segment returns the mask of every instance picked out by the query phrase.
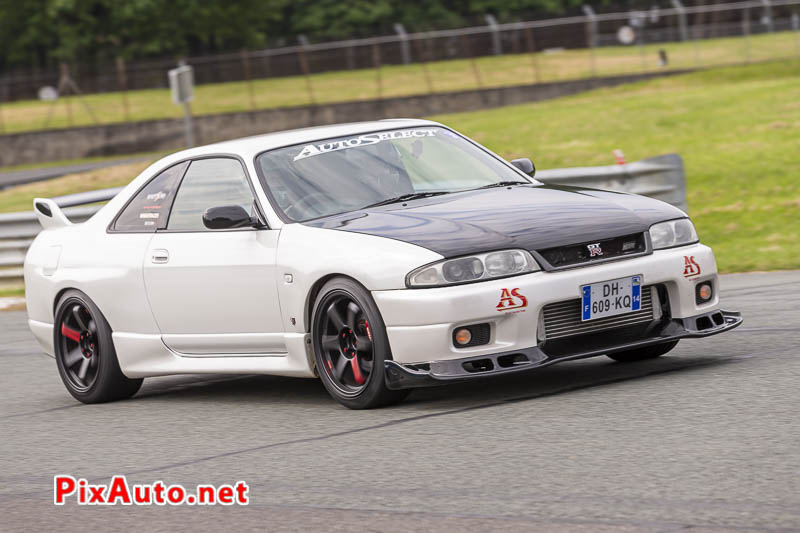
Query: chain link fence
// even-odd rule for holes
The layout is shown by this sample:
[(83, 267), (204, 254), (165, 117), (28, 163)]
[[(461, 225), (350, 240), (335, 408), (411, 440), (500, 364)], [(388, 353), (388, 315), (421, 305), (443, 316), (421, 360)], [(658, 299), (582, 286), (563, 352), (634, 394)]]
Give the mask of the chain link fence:
[[(489, 15), (486, 25), (449, 30), (409, 33), (399, 24), (394, 35), (312, 44), (302, 35), (295, 46), (181, 59), (193, 67), (197, 88), (195, 112), (208, 113), (399, 96), (509, 85), (518, 85), (673, 69), (700, 68), (794, 57), (800, 57), (800, 0), (764, 0), (685, 7), (677, 0), (671, 0), (671, 6), (640, 11), (597, 13), (585, 5), (584, 15), (546, 20), (499, 24)], [(166, 71), (177, 63), (178, 57), (161, 60), (126, 62), (121, 59), (106, 65), (62, 65), (54, 71), (22, 72), (0, 76), (0, 103), (36, 99), (42, 87), (51, 86), (67, 98), (41, 103), (42, 108), (26, 117), (27, 124), (16, 123), (12, 106), (0, 104), (0, 133), (37, 129), (176, 116), (178, 111), (169, 107), (168, 96), (142, 93), (146, 89), (166, 89)], [(227, 100), (211, 88), (226, 82)], [(65, 111), (53, 111), (62, 100), (67, 103)]]

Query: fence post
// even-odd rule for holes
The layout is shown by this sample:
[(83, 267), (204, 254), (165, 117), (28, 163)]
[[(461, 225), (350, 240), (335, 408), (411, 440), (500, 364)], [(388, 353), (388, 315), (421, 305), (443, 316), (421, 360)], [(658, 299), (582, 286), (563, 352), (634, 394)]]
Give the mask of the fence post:
[(2, 105), (3, 101), (8, 100), (8, 90), (7, 83), (3, 83), (0, 86), (1, 91), (0, 92), (0, 133), (5, 133), (5, 126), (3, 114)]
[(316, 105), (316, 100), (314, 94), (310, 77), (310, 71), (306, 55), (306, 48), (309, 44), (306, 36), (301, 34), (302, 35), (298, 35), (298, 41), (300, 42), (300, 46), (297, 51), (299, 63), (302, 71), (305, 78), (307, 91), (311, 105)]
[(241, 60), (242, 62), (243, 74), (247, 84), (250, 104), (251, 109), (255, 111), (256, 107), (254, 89), (252, 81), (252, 75), (249, 54), (247, 49), (241, 49), (240, 54)]
[(540, 75), (538, 61), (536, 53), (536, 48), (534, 34), (532, 28), (529, 27), (525, 29), (525, 37), (528, 50), (530, 54), (533, 68), (534, 80), (535, 83), (540, 83)]
[(796, 33), (796, 42), (798, 54), (800, 55), (800, 16), (797, 12), (793, 12), (791, 18), (791, 23), (793, 31)]
[(468, 58), (470, 62), (473, 73), (475, 77), (477, 86), (479, 89), (483, 89), (483, 85), (479, 69), (478, 68), (475, 57), (472, 54), (471, 46), (467, 35), (462, 35), (462, 44), (464, 48), (464, 53)]
[(422, 39), (414, 39), (414, 46), (421, 65), (422, 67), (428, 90), (428, 94), (434, 93), (434, 89), (432, 79), (428, 67), (429, 53), (423, 49)]
[(763, 19), (767, 28), (767, 31), (771, 33), (774, 31), (774, 26), (772, 14), (772, 6), (770, 0), (761, 0), (764, 7), (764, 12)]
[(498, 24), (496, 18), (491, 14), (486, 14), (485, 17), (486, 22), (489, 27), (491, 32), (492, 46), (492, 53), (495, 55), (502, 55), (502, 49), (500, 36)]
[(745, 42), (745, 46), (746, 62), (749, 63), (751, 62), (750, 37), (750, 25), (749, 8), (744, 6), (742, 13), (742, 31)]
[(597, 45), (598, 24), (596, 15), (591, 6), (584, 4), (582, 8), (586, 16), (586, 23), (585, 27), (586, 35), (586, 42), (589, 49), (590, 56), (592, 77), (596, 77), (596, 62), (594, 49)]
[(401, 55), (403, 64), (409, 64), (411, 61), (410, 49), (408, 39), (408, 35), (402, 23), (395, 23), (393, 27), (398, 36), (401, 50)]
[(677, 13), (681, 41), (685, 42), (689, 40), (688, 26), (685, 8), (681, 3), (680, 0), (671, 0), (672, 5), (676, 9)]
[[(69, 66), (64, 62), (59, 63), (60, 77), (58, 89), (59, 94), (66, 92), (65, 89), (67, 85), (65, 80), (69, 78)], [(71, 127), (73, 126), (73, 119), (71, 103), (69, 99), (65, 97), (65, 102), (66, 106), (68, 126)]]
[(380, 51), (379, 46), (377, 42), (372, 42), (372, 51), (373, 63), (376, 70), (377, 100), (382, 100), (383, 95), (383, 91), (381, 71), (381, 64)]
[(127, 94), (127, 79), (125, 61), (122, 56), (116, 56), (116, 65), (118, 84), (121, 93), (123, 105), (124, 118), (126, 122), (130, 120), (129, 104)]

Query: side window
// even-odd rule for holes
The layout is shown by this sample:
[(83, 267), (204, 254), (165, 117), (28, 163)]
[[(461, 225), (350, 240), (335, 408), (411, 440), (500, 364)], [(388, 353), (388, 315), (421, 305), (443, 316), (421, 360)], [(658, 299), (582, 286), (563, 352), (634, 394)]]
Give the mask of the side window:
[(189, 163), (182, 162), (163, 171), (149, 182), (132, 200), (119, 215), (113, 227), (114, 231), (131, 232), (154, 232), (158, 229), (162, 229), (166, 227), (170, 206), (174, 198), (175, 191)]
[(175, 199), (167, 226), (167, 230), (200, 231), (209, 231), (203, 223), (202, 217), (207, 208), (229, 205), (239, 205), (249, 212), (252, 211), (255, 199), (241, 164), (238, 160), (230, 158), (212, 158), (193, 161), (185, 175)]

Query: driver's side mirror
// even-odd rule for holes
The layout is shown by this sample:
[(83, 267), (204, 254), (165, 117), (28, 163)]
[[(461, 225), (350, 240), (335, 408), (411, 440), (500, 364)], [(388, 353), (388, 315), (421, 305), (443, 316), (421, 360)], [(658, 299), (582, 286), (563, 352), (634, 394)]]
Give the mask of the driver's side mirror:
[(225, 205), (227, 206), (212, 207), (207, 209), (203, 215), (203, 222), (206, 227), (213, 230), (224, 229), (230, 229), (248, 227), (264, 227), (257, 216), (251, 216), (244, 208), (239, 205)]
[(520, 159), (511, 160), (511, 164), (527, 175), (533, 177), (535, 173), (535, 167), (531, 159), (527, 158), (520, 158)]

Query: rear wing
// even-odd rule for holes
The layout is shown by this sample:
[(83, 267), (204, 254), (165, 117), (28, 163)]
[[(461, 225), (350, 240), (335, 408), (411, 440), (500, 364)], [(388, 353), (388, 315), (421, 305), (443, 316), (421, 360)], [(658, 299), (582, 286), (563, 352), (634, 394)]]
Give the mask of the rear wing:
[(69, 226), (74, 224), (66, 216), (61, 208), (68, 208), (79, 207), (75, 209), (70, 209), (70, 215), (75, 222), (84, 222), (96, 213), (102, 207), (98, 204), (112, 200), (124, 187), (106, 189), (96, 190), (56, 197), (51, 199), (41, 198), (35, 198), (33, 202), (34, 211), (41, 225), (45, 229)]
[(34, 212), (36, 213), (38, 220), (43, 228), (47, 229), (68, 226), (72, 224), (55, 201), (51, 199), (41, 198), (35, 198), (33, 202)]

